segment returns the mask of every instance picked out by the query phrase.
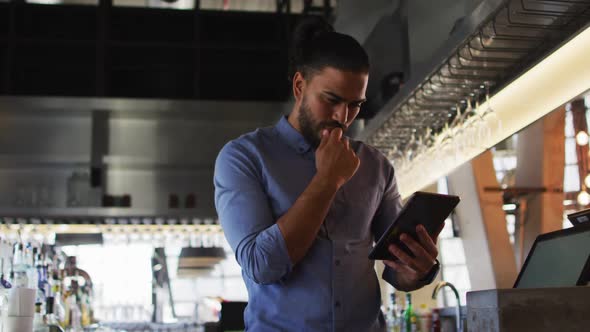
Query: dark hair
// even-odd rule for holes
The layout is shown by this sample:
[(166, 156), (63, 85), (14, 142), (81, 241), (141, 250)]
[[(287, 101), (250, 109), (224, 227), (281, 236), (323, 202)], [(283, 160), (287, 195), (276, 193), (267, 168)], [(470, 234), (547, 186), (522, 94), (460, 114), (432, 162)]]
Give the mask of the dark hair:
[(301, 72), (305, 79), (310, 79), (314, 73), (321, 71), (325, 67), (333, 67), (340, 70), (349, 71), (357, 71), (369, 72), (369, 61), (367, 53), (359, 43), (351, 36), (335, 32), (332, 26), (321, 17), (317, 16), (304, 18), (295, 28), (291, 42), (291, 46), (289, 60), (289, 80), (292, 80), (296, 72)]

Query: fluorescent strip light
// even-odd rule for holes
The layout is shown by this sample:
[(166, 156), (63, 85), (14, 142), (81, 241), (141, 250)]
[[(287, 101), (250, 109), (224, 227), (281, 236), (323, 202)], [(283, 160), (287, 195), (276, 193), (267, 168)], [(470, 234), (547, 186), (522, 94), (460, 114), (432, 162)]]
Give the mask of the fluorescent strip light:
[(30, 3), (41, 4), (50, 5), (61, 4), (63, 3), (62, 0), (29, 0), (26, 2)]
[[(436, 160), (424, 158), (411, 165), (411, 169), (398, 175), (397, 179), (401, 195), (405, 198), (414, 192), (422, 189), (448, 174), (457, 167), (482, 153), (488, 148), (493, 146), (559, 107), (590, 89), (590, 25), (558, 49), (493, 96), (489, 102), (502, 124), (501, 130), (492, 132), (487, 142), (482, 142), (481, 147), (476, 149), (472, 149), (457, 158), (454, 162), (442, 164)], [(481, 104), (478, 110), (484, 110), (488, 108), (488, 102)]]

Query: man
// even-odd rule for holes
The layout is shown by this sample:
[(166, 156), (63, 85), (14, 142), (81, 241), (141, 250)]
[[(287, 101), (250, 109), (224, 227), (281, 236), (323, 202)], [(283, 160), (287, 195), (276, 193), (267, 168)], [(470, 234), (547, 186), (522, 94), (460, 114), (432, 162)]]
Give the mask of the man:
[[(343, 134), (356, 118), (365, 99), (369, 66), (367, 54), (352, 37), (335, 32), (323, 21), (308, 21), (296, 28), (291, 61), (292, 88), (295, 101), (292, 112), (273, 127), (259, 129), (230, 142), (221, 151), (216, 162), (214, 182), (216, 206), (222, 227), (240, 265), (249, 295), (249, 301), (245, 314), (246, 329), (250, 331), (384, 331), (385, 325), (380, 308), (380, 290), (373, 262), (367, 258), (375, 240), (379, 238), (400, 212), (401, 204), (392, 166), (388, 160), (374, 148), (347, 138)], [(436, 241), (422, 228), (417, 228), (418, 242), (403, 234), (402, 239), (415, 255), (414, 259), (393, 245), (389, 249), (400, 261), (385, 261), (384, 279), (400, 290), (411, 291), (431, 282), (438, 269)]]

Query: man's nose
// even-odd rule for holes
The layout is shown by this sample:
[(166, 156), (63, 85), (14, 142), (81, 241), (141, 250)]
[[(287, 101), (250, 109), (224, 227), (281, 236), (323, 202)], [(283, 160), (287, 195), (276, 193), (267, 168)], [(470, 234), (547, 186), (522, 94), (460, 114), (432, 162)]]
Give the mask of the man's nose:
[(335, 107), (333, 114), (333, 119), (337, 121), (341, 124), (345, 124), (347, 122), (348, 114), (348, 105), (344, 103), (341, 103)]

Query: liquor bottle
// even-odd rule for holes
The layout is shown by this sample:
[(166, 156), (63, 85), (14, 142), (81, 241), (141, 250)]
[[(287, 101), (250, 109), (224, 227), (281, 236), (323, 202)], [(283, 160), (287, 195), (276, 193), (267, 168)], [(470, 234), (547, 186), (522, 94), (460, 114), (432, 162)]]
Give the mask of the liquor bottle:
[(72, 291), (72, 285), (68, 288), (66, 287), (66, 283), (64, 282), (65, 278), (62, 278), (63, 286), (63, 295), (62, 295), (64, 310), (64, 314), (63, 319), (61, 323), (64, 328), (67, 328), (71, 326), (71, 314), (73, 305), (76, 302), (75, 297)]
[(9, 289), (13, 286), (6, 277), (9, 276), (9, 271), (8, 266), (12, 264), (13, 258), (13, 249), (12, 245), (8, 242), (4, 240), (0, 239), (0, 296), (3, 289)]
[(390, 294), (390, 303), (388, 308), (387, 315), (388, 330), (392, 332), (401, 332), (401, 319), (400, 310), (397, 304), (395, 291)]
[(28, 288), (36, 289), (38, 282), (37, 273), (35, 269), (35, 257), (37, 253), (37, 248), (33, 247), (32, 243), (27, 243), (25, 250), (25, 258), (27, 270), (28, 282)]
[(29, 285), (29, 275), (25, 257), (25, 249), (22, 243), (17, 243), (14, 248), (13, 263), (13, 273), (11, 272), (12, 283), (14, 288), (27, 288)]
[(411, 293), (407, 293), (406, 296), (406, 309), (404, 313), (404, 318), (405, 332), (415, 332), (419, 331), (419, 328), (418, 319), (414, 311), (412, 306)]
[(51, 296), (49, 296), (48, 298), (47, 296), (46, 309), (46, 314), (44, 318), (44, 321), (47, 326), (59, 326), (61, 327), (57, 317), (56, 316), (54, 312), (55, 302), (55, 298)]
[(53, 271), (51, 293), (53, 297), (53, 312), (57, 321), (64, 323), (66, 314), (65, 308), (63, 304), (63, 296), (61, 280), (57, 271)]
[(43, 303), (38, 302), (36, 303), (35, 304), (35, 311), (33, 321), (33, 332), (48, 332), (49, 330), (47, 326), (45, 325), (42, 311), (42, 307)]
[(82, 331), (82, 316), (79, 304), (78, 305), (77, 297), (73, 294), (69, 296), (70, 312), (70, 317), (69, 326), (71, 331), (73, 332), (77, 332)]
[(400, 324), (399, 329), (401, 332), (406, 332), (406, 318), (405, 320), (406, 314), (406, 309), (401, 307), (400, 312), (399, 320)]
[(441, 326), (440, 313), (440, 309), (436, 308), (435, 307), (432, 311), (432, 317), (431, 332), (441, 332)]
[(85, 326), (89, 326), (91, 324), (90, 311), (89, 297), (87, 293), (83, 291), (82, 290), (80, 297), (79, 304), (80, 302), (81, 318), (81, 325), (85, 327)]
[(423, 303), (419, 305), (419, 311), (415, 314), (417, 314), (418, 322), (418, 326), (420, 331), (425, 332), (430, 331), (432, 327), (432, 311), (428, 306), (427, 304)]
[[(46, 288), (47, 280), (42, 263), (43, 261), (40, 253), (35, 256), (35, 263), (34, 261), (37, 282), (35, 286), (36, 290), (36, 302), (44, 305), (46, 301), (46, 295), (47, 297)], [(46, 310), (42, 310), (43, 312)]]

